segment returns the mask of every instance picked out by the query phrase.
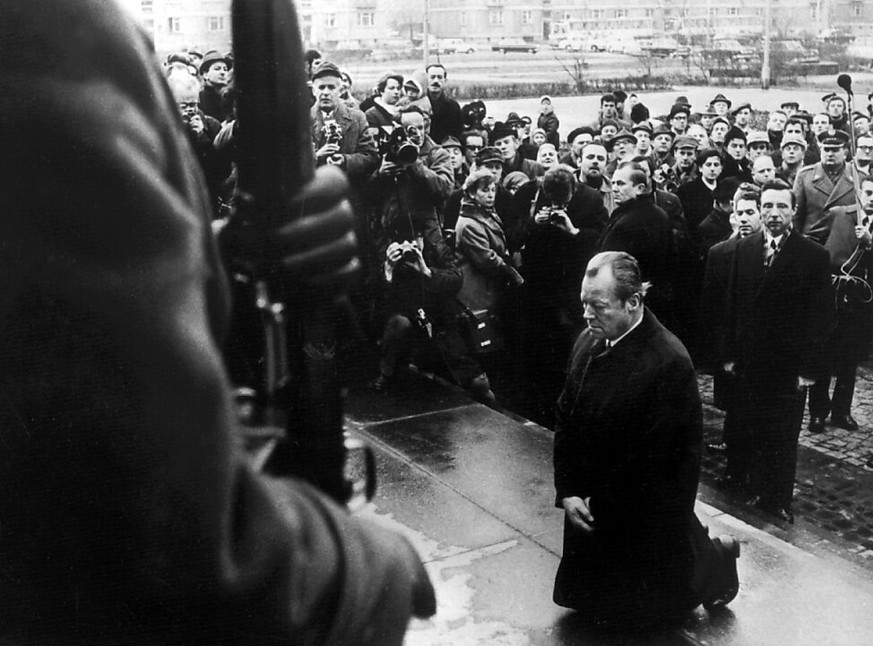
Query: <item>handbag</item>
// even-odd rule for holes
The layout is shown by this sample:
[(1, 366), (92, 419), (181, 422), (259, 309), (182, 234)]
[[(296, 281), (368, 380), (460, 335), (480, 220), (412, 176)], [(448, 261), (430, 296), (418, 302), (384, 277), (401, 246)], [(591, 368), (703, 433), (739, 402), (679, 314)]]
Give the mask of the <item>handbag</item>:
[(466, 309), (458, 316), (462, 334), (467, 341), (472, 354), (487, 354), (502, 350), (504, 346), (504, 340), (499, 328), (499, 319), (497, 315), (486, 309), (476, 310)]

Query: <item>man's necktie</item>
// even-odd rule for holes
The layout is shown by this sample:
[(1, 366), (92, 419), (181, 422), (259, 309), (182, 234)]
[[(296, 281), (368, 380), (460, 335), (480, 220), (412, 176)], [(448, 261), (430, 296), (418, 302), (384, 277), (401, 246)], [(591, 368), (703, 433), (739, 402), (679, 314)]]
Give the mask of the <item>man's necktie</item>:
[(869, 231), (870, 229), (871, 216), (866, 214), (862, 218), (861, 222), (861, 226), (865, 229)]
[(769, 268), (771, 266), (777, 250), (777, 244), (775, 240), (771, 240), (767, 247), (767, 251), (765, 259), (765, 267)]

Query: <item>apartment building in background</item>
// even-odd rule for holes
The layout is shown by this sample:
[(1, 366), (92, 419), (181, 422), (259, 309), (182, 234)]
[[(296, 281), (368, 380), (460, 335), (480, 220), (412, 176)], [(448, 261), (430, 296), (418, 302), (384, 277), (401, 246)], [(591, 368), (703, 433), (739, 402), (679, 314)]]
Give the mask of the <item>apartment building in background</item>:
[[(492, 41), (508, 37), (539, 41), (560, 33), (631, 31), (698, 38), (762, 33), (768, 2), (774, 34), (793, 37), (803, 33), (844, 32), (854, 36), (856, 44), (873, 46), (873, 0), (316, 0), (296, 0), (304, 43), (326, 49), (379, 47), (420, 36), (427, 15), (430, 34), (442, 38), (461, 38), (477, 41)], [(191, 49), (228, 51), (231, 47), (230, 0), (119, 0), (136, 16), (153, 39), (158, 54)]]

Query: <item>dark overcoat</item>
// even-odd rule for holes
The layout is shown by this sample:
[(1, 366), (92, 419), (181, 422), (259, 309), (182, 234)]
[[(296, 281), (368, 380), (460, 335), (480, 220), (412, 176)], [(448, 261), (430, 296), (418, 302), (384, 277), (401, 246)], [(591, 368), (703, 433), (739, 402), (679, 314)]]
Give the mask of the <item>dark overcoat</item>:
[(693, 576), (697, 559), (709, 541), (693, 510), (698, 482), (702, 431), (702, 414), (695, 373), (688, 353), (676, 337), (666, 329), (648, 309), (640, 325), (606, 353), (598, 354), (590, 330), (582, 332), (572, 353), (566, 384), (558, 402), (554, 449), (556, 506), (566, 497), (590, 498), (595, 530), (585, 535), (565, 523), (563, 555), (556, 579), (555, 602), (597, 616), (612, 617), (616, 612), (634, 615), (694, 607)]

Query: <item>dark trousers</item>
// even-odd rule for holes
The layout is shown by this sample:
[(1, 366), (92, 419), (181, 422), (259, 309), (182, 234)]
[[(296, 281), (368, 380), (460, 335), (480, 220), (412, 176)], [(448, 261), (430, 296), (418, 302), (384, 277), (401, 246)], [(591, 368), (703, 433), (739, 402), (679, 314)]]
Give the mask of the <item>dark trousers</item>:
[[(862, 358), (866, 356), (867, 342), (870, 336), (871, 319), (868, 310), (839, 313), (837, 323), (828, 340), (829, 370), (818, 376), (809, 393), (809, 407), (810, 417), (825, 417), (829, 414), (838, 417), (850, 415), (854, 392), (857, 368)], [(835, 381), (832, 397), (830, 395), (830, 385), (833, 377)]]
[[(758, 392), (754, 392), (755, 386), (743, 383), (737, 400), (735, 440), (728, 443), (728, 469), (747, 470), (749, 493), (760, 496), (762, 506), (766, 509), (775, 510), (781, 508), (790, 509), (795, 481), (798, 442), (806, 396), (805, 389), (792, 392), (769, 393), (758, 384)], [(760, 405), (764, 397), (767, 404)], [(736, 466), (731, 466), (732, 457)]]

